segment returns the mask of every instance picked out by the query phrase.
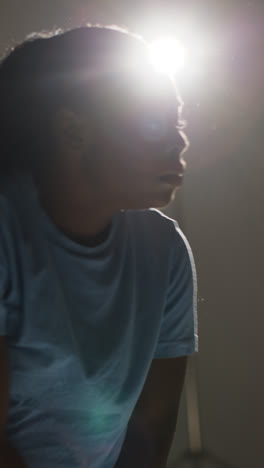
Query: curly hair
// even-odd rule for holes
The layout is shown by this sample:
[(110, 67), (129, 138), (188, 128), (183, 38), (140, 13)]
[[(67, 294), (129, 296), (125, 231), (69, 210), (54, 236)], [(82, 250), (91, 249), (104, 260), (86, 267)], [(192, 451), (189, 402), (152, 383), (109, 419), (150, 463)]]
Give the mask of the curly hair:
[(110, 75), (117, 74), (135, 65), (131, 57), (136, 58), (136, 67), (141, 66), (146, 62), (147, 43), (139, 36), (117, 26), (90, 25), (68, 30), (58, 30), (54, 32), (34, 33), (26, 37), (25, 41), (13, 48), (0, 63), (0, 172), (20, 169), (33, 171), (50, 163), (54, 139), (52, 132), (51, 117), (60, 106), (69, 105), (74, 109), (85, 105), (87, 109), (91, 109), (93, 116), (100, 115), (100, 107), (96, 101), (96, 90)]

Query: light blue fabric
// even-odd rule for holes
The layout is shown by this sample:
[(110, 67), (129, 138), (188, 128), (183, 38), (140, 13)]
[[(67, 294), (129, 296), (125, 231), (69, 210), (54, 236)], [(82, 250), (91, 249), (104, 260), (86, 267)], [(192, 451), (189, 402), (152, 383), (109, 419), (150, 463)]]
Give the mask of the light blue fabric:
[(176, 222), (158, 210), (120, 211), (114, 216), (110, 232), (106, 240), (96, 247), (81, 246), (61, 233), (41, 207), (32, 178), (23, 172), (0, 178), (0, 335), (7, 335), (10, 377), (10, 404), (7, 428), (8, 440), (22, 455), (29, 468), (113, 468), (118, 457), (124, 440), (128, 421), (142, 389), (153, 358), (165, 358), (192, 354), (198, 350), (196, 300), (197, 290), (195, 265), (189, 244)]

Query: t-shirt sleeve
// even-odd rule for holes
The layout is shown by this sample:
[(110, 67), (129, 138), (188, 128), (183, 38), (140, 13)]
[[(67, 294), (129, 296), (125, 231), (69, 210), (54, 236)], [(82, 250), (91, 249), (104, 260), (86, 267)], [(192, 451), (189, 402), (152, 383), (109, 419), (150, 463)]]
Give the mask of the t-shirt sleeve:
[(166, 299), (157, 346), (155, 351), (154, 358), (164, 358), (175, 357), (192, 354), (198, 351), (198, 333), (197, 310), (197, 277), (195, 264), (191, 248), (187, 239), (175, 221), (174, 226), (170, 260), (169, 265), (169, 281), (166, 295)]

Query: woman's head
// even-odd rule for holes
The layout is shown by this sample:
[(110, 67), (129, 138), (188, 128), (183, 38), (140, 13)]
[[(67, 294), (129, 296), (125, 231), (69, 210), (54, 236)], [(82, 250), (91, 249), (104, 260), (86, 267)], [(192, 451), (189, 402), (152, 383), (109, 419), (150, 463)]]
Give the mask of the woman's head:
[[(141, 176), (143, 190), (148, 191), (147, 179), (152, 173), (152, 178), (167, 172), (182, 172), (183, 164), (179, 162), (180, 154), (186, 145), (186, 140), (177, 127), (180, 123), (180, 114), (182, 102), (177, 94), (173, 83), (168, 77), (157, 74), (148, 63), (148, 47), (142, 38), (115, 27), (96, 26), (82, 27), (64, 32), (60, 30), (54, 34), (35, 34), (19, 45), (0, 64), (0, 170), (25, 169), (35, 173), (44, 172), (49, 174), (56, 160), (63, 164), (68, 155), (71, 159), (70, 164), (77, 164), (77, 154), (82, 156), (82, 166), (93, 179), (93, 164), (97, 173), (102, 166), (104, 184), (109, 177), (109, 190), (121, 185), (118, 196), (124, 195), (129, 183), (132, 189)], [(115, 173), (124, 176), (123, 184), (115, 181), (113, 172), (111, 180), (111, 167), (115, 168)], [(171, 155), (166, 151), (173, 148)], [(149, 74), (150, 80), (145, 79)]]

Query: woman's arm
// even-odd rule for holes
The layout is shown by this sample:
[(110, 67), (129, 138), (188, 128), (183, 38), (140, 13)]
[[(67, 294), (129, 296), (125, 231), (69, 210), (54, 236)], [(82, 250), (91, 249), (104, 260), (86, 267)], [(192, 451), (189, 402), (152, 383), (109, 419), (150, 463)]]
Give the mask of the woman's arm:
[(8, 362), (7, 348), (5, 336), (0, 336), (0, 467), (7, 468), (26, 468), (26, 466), (19, 454), (17, 452), (15, 448), (11, 447), (7, 440), (5, 438), (5, 429), (7, 418), (8, 412), (9, 390)]
[(4, 468), (27, 468), (26, 465), (14, 447), (11, 446), (7, 441), (3, 440), (2, 440), (0, 444), (0, 466)]

